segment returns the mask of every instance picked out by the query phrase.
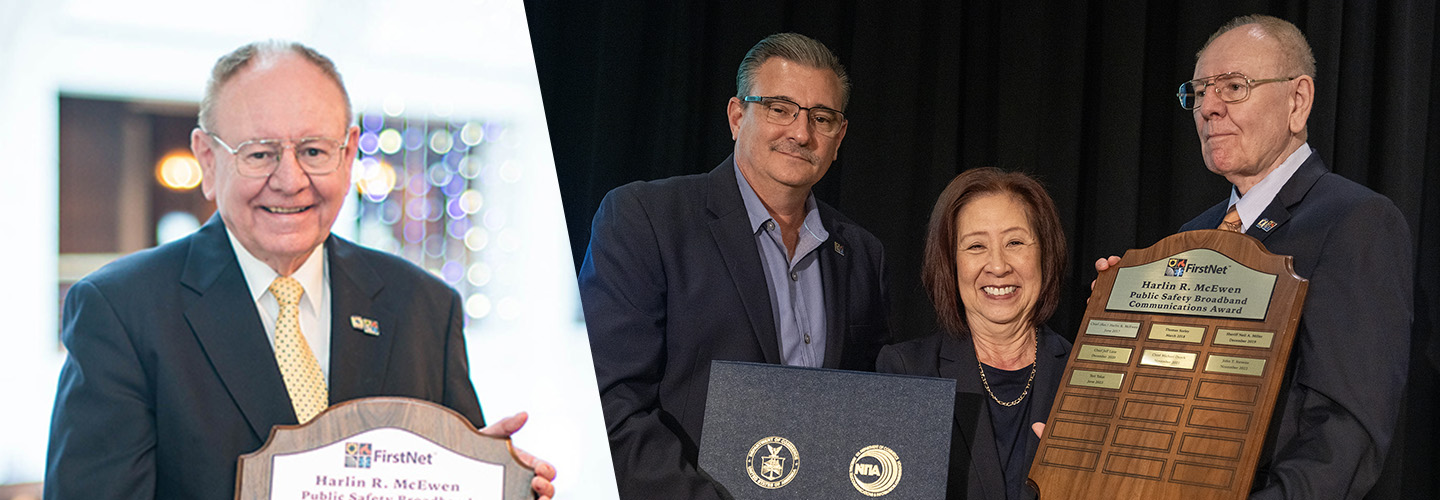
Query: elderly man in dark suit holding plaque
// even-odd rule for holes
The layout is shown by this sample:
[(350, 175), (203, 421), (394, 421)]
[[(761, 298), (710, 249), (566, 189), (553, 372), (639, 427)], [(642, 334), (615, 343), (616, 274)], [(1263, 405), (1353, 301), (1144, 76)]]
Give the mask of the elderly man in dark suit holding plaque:
[[(439, 403), (457, 411), (477, 427), (486, 424), (469, 377), (460, 300), (455, 291), (417, 267), (397, 257), (361, 247), (329, 233), (348, 190), (359, 130), (351, 124), (349, 98), (331, 60), (297, 43), (263, 42), (244, 46), (218, 60), (202, 102), (198, 128), (191, 134), (192, 148), (203, 169), (203, 195), (217, 203), (217, 215), (195, 233), (179, 241), (119, 259), (72, 286), (65, 303), (62, 338), (69, 351), (60, 379), (51, 428), (44, 498), (233, 499), (237, 458), (262, 446), (273, 426), (306, 422), (332, 403), (368, 396), (406, 396)], [(553, 467), (537, 460), (536, 494), (552, 496)], [(524, 414), (499, 421), (481, 432), (506, 437), (522, 426)]]
[[(1412, 245), (1406, 221), (1391, 200), (1330, 171), (1307, 143), (1307, 121), (1315, 96), (1315, 59), (1303, 34), (1291, 22), (1260, 15), (1235, 18), (1217, 31), (1198, 54), (1193, 78), (1179, 87), (1181, 106), (1192, 111), (1206, 167), (1234, 184), (1228, 198), (1184, 225), (1181, 231), (1218, 228), (1242, 232), (1260, 240), (1273, 253), (1293, 256), (1294, 272), (1310, 281), (1296, 341), (1252, 490), (1251, 499), (1360, 499), (1376, 484), (1395, 430), (1408, 367), (1409, 334), (1412, 316)], [(1115, 257), (1096, 262), (1101, 271), (1119, 262)]]
[(621, 498), (719, 499), (722, 490), (696, 466), (712, 359), (873, 371), (875, 357), (886, 336), (882, 248), (876, 238), (812, 195), (811, 189), (834, 161), (848, 124), (843, 113), (850, 88), (843, 68), (826, 46), (804, 36), (788, 33), (762, 39), (744, 58), (737, 76), (738, 94), (729, 100), (727, 112), (735, 147), (733, 155), (708, 173), (626, 185), (609, 192), (594, 218), (592, 238), (578, 278)]

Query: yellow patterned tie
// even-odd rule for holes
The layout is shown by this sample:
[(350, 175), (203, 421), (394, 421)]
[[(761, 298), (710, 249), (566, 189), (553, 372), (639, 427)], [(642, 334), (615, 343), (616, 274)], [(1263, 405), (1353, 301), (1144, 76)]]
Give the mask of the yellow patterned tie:
[(1219, 229), (1243, 233), (1242, 228), (1242, 222), (1236, 208), (1232, 206), (1227, 213), (1218, 228)]
[(299, 423), (305, 423), (328, 407), (328, 391), (318, 362), (301, 331), (299, 323), (299, 301), (304, 289), (296, 279), (286, 276), (280, 276), (268, 287), (280, 306), (275, 332), (274, 349), (280, 370)]

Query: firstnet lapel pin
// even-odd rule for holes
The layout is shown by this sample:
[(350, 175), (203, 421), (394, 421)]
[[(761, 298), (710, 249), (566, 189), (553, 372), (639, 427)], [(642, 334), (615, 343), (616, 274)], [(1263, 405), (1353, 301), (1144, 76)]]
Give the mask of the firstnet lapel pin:
[(359, 330), (368, 335), (373, 336), (379, 336), (380, 333), (377, 321), (359, 316), (360, 315), (352, 315), (350, 318), (352, 328)]
[(1263, 231), (1268, 232), (1279, 224), (1272, 220), (1268, 219), (1262, 219), (1255, 224)]
[(844, 246), (837, 242), (833, 242), (834, 248), (833, 246), (835, 252), (843, 257), (845, 255), (845, 251)]

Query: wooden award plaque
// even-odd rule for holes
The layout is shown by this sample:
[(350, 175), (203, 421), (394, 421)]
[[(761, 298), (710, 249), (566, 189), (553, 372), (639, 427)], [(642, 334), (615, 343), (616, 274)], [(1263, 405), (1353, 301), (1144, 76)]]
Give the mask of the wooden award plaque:
[(1028, 477), (1044, 500), (1185, 498), (1189, 499), (1242, 499), (1248, 496), (1290, 354), (1309, 281), (1294, 275), (1291, 257), (1270, 254), (1257, 239), (1238, 233), (1214, 229), (1179, 233), (1143, 250), (1128, 250), (1119, 265), (1099, 274)]
[(480, 434), (465, 417), (446, 407), (418, 399), (395, 397), (375, 397), (346, 401), (329, 408), (304, 425), (275, 426), (261, 449), (238, 458), (236, 500), (278, 499), (331, 500), (373, 499), (436, 499), (513, 500), (533, 498), (530, 486), (534, 471), (520, 463), (509, 440)]

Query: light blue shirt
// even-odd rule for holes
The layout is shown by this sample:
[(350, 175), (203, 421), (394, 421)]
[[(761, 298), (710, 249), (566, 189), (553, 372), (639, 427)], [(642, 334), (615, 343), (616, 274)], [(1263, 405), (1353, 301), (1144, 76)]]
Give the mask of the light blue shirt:
[(817, 249), (830, 237), (821, 222), (813, 193), (807, 196), (805, 203), (806, 216), (802, 225), (794, 257), (788, 259), (780, 228), (737, 167), (735, 173), (765, 274), (783, 363), (796, 366), (819, 367), (823, 365), (826, 337), (826, 325), (823, 288)]
[(1242, 232), (1247, 231), (1297, 170), (1300, 165), (1311, 156), (1312, 150), (1307, 143), (1303, 144), (1274, 170), (1253, 187), (1242, 197), (1233, 185), (1228, 207), (1235, 207), (1242, 223)]

